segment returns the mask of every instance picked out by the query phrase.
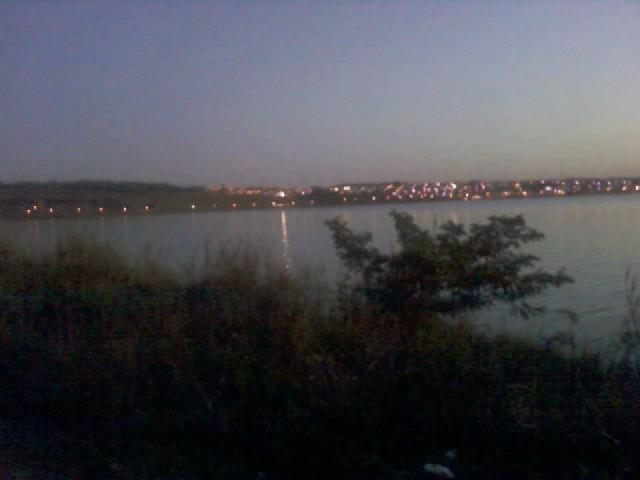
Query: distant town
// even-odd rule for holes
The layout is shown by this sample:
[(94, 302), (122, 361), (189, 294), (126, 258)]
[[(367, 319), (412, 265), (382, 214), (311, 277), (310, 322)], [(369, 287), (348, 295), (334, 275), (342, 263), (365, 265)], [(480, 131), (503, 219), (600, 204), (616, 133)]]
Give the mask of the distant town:
[(273, 203), (286, 205), (286, 200), (278, 202), (277, 198), (301, 201), (306, 205), (329, 202), (334, 204), (343, 203), (360, 203), (406, 201), (471, 200), (482, 200), (502, 198), (521, 198), (610, 193), (625, 193), (640, 192), (640, 176), (630, 178), (588, 178), (516, 180), (510, 181), (486, 181), (476, 180), (460, 182), (431, 182), (417, 183), (400, 181), (373, 183), (346, 183), (325, 187), (291, 188), (286, 189), (254, 187), (234, 188), (227, 189), (228, 193), (253, 196), (260, 195), (275, 198)]
[(476, 180), (457, 182), (408, 182), (404, 181), (338, 184), (327, 186), (295, 187), (268, 187), (262, 186), (240, 187), (219, 186), (209, 187), (183, 187), (161, 183), (125, 182), (105, 181), (0, 183), (0, 218), (36, 218), (62, 216), (119, 215), (213, 211), (244, 209), (281, 208), (413, 202), (458, 201), (477, 201), (587, 195), (640, 193), (640, 177), (616, 177), (612, 178), (578, 178), (495, 181)]

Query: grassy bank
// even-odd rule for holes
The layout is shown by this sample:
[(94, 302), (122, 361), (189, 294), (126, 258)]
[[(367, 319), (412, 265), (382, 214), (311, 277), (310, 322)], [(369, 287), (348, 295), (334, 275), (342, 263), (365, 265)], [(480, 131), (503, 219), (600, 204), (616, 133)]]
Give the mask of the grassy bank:
[[(37, 258), (25, 256), (7, 244), (0, 247), (0, 405), (4, 422), (35, 433), (21, 453), (82, 478), (257, 478), (260, 471), (268, 478), (418, 479), (423, 463), (448, 463), (457, 478), (491, 479), (540, 478), (612, 479), (638, 478), (637, 433), (640, 429), (640, 379), (631, 355), (606, 360), (594, 354), (572, 354), (519, 339), (487, 337), (463, 322), (425, 311), (387, 311), (370, 304), (346, 286), (329, 289), (311, 275), (298, 279), (245, 248), (220, 254), (187, 278), (150, 261), (132, 264), (115, 251), (87, 240), (69, 239), (54, 252)], [(455, 460), (443, 458), (451, 448), (458, 452)]]

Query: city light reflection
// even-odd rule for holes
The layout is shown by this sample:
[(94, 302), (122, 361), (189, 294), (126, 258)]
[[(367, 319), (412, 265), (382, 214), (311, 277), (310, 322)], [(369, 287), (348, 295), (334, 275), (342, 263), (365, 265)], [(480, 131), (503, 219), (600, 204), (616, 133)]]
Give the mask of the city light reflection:
[(292, 267), (292, 261), (290, 257), (289, 243), (288, 232), (287, 219), (286, 214), (284, 208), (281, 212), (281, 230), (282, 234), (283, 254), (284, 264), (287, 271), (290, 271)]

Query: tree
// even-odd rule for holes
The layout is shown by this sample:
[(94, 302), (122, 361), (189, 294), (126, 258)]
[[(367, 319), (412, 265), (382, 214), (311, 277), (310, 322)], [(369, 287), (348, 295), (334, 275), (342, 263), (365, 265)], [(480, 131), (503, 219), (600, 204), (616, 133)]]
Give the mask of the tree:
[(469, 228), (453, 222), (444, 223), (433, 233), (417, 226), (412, 216), (394, 210), (390, 214), (393, 220), (400, 249), (390, 254), (384, 254), (372, 245), (371, 233), (354, 233), (340, 216), (326, 222), (331, 232), (337, 252), (348, 271), (359, 280), (355, 288), (363, 293), (369, 303), (380, 306), (383, 310), (396, 312), (420, 309), (437, 313), (454, 314), (503, 302), (511, 304), (515, 311), (525, 318), (544, 309), (529, 304), (527, 300), (552, 286), (556, 288), (573, 280), (561, 269), (554, 274), (537, 267), (538, 257), (521, 251), (521, 245), (542, 240), (544, 235), (526, 225), (522, 216), (490, 216), (487, 224), (472, 224)]

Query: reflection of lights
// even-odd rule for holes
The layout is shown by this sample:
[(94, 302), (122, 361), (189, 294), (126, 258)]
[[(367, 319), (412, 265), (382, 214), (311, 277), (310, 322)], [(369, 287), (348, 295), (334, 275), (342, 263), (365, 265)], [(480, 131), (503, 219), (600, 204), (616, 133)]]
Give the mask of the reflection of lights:
[(145, 207), (145, 211), (148, 212), (150, 211), (150, 206), (146, 205)]
[(232, 208), (237, 208), (237, 204), (236, 203), (232, 203)]
[(32, 211), (31, 209), (27, 209), (26, 212), (27, 215), (31, 215)]
[(290, 270), (292, 262), (289, 253), (289, 243), (288, 234), (287, 219), (286, 215), (285, 210), (281, 210), (281, 229), (282, 233), (283, 253), (283, 257), (286, 269)]
[(103, 213), (104, 212), (104, 208), (103, 207), (99, 207), (98, 209), (99, 213)]
[(196, 209), (196, 205), (194, 204), (192, 204), (191, 207), (192, 210), (195, 210)]
[(252, 202), (252, 207), (256, 208), (255, 207), (257, 206), (256, 202)]
[(54, 213), (54, 209), (53, 208), (49, 208), (49, 210), (48, 210), (50, 214), (53, 214)]
[(79, 207), (77, 207), (76, 211), (79, 215), (81, 212), (81, 208)]
[(127, 207), (123, 207), (122, 211), (124, 212), (122, 213), (127, 213)]
[(38, 206), (34, 204), (32, 207), (33, 212), (34, 211), (37, 211), (38, 210)]

